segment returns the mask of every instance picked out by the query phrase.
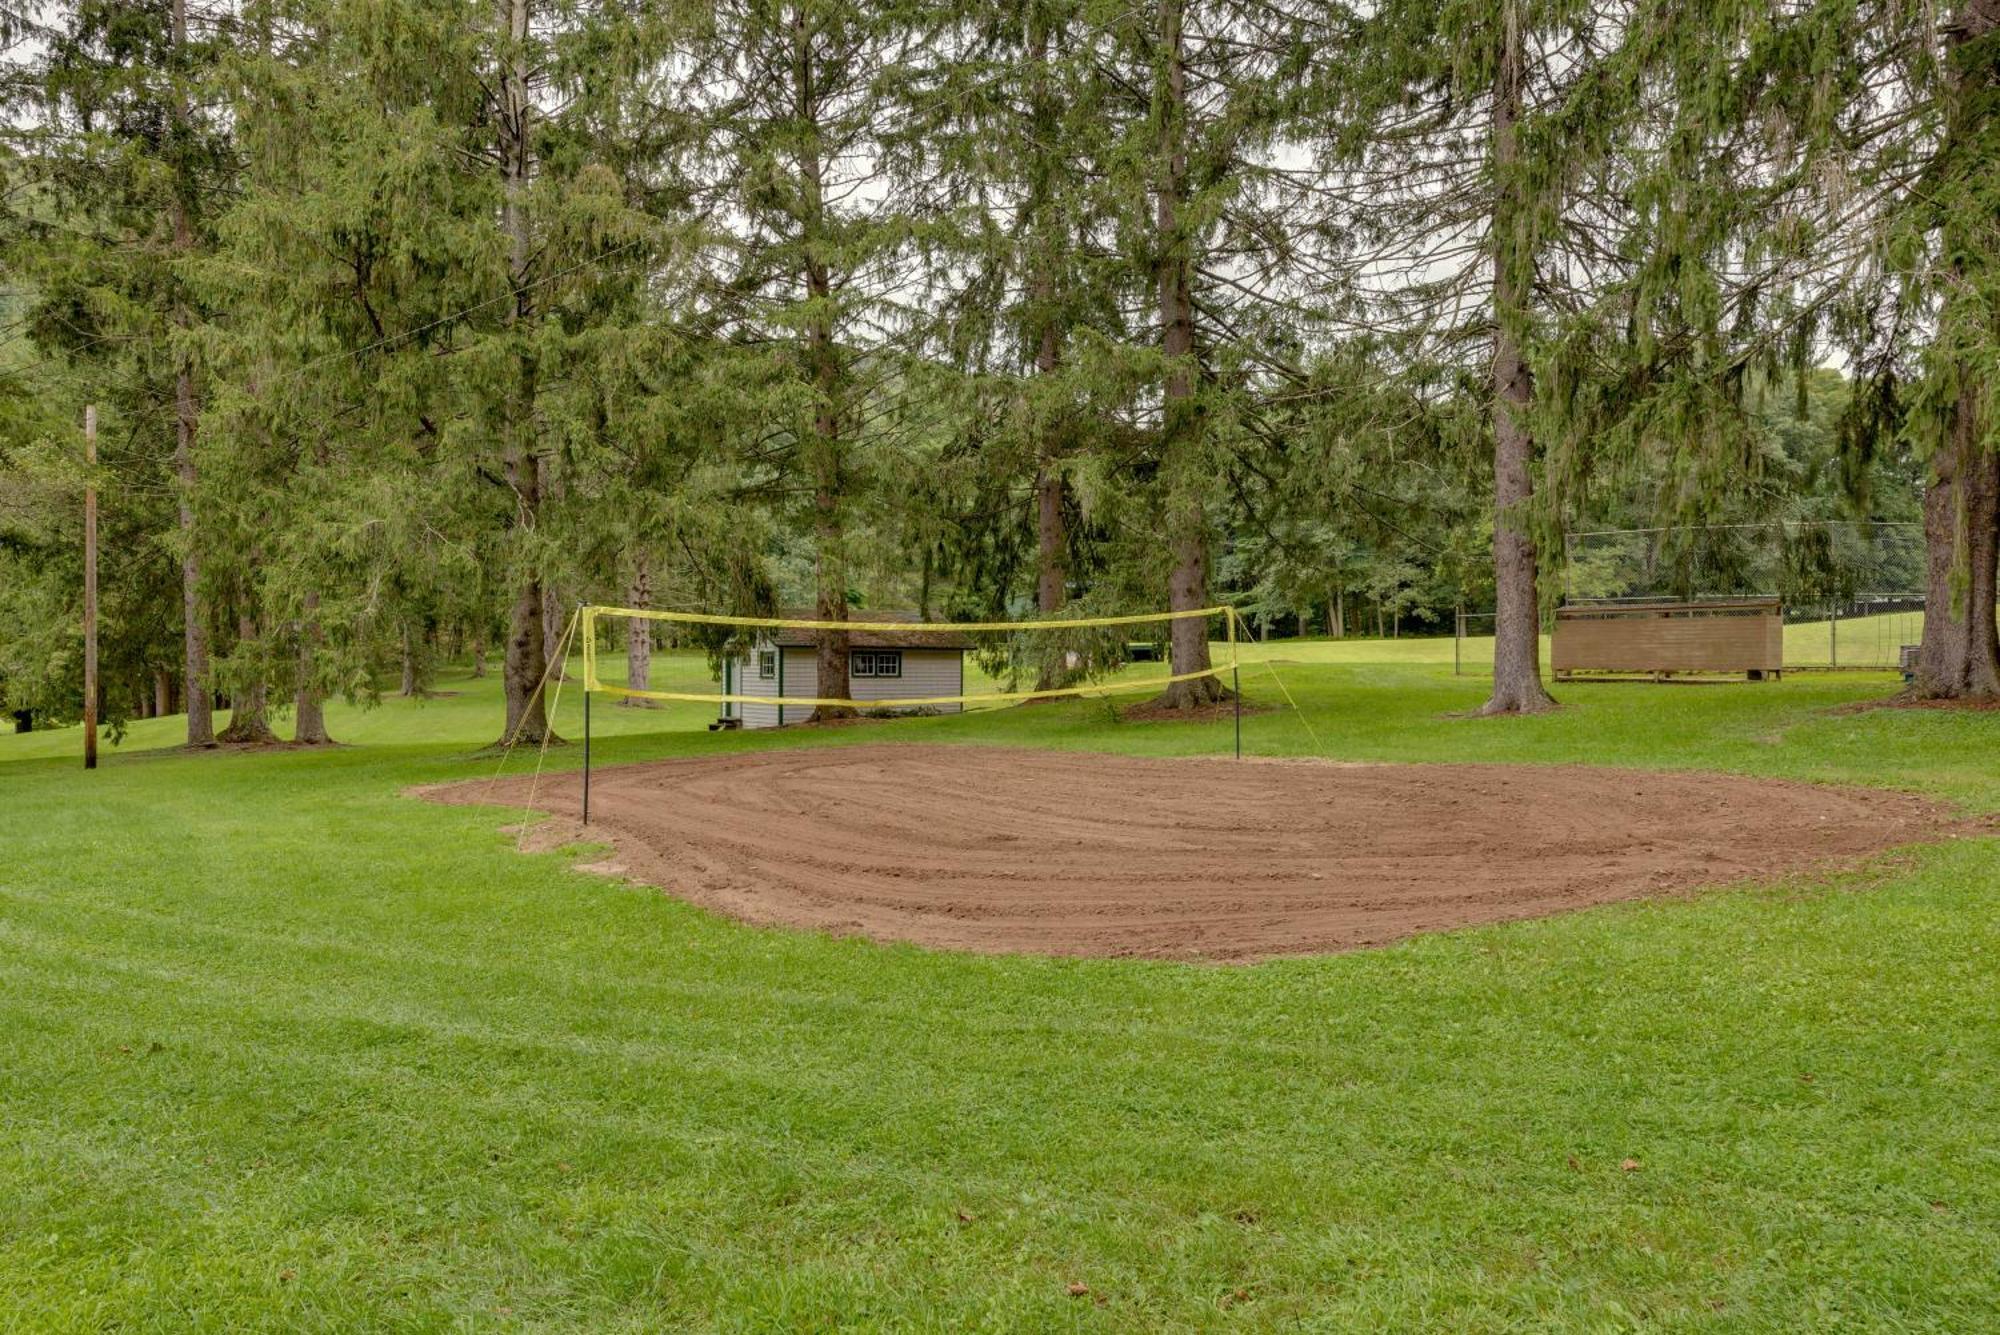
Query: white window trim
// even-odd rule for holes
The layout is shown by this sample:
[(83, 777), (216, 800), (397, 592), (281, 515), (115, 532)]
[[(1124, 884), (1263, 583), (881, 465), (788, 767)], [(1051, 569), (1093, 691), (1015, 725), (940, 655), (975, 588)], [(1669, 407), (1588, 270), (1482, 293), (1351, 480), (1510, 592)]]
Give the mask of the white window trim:
[(757, 650), (757, 671), (759, 680), (776, 680), (778, 673), (778, 651), (772, 650)]
[[(877, 649), (850, 650), (850, 677), (880, 679), (898, 679), (902, 677), (903, 659), (901, 650)], [(893, 664), (894, 671), (881, 671), (885, 662)]]

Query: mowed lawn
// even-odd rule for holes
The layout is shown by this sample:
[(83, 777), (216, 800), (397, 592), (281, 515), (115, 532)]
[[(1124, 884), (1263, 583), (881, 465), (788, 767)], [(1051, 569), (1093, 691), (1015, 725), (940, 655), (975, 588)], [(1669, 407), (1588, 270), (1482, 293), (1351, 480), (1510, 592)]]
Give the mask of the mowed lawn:
[[(1381, 951), (1235, 967), (961, 956), (748, 927), (570, 868), (578, 853), (518, 855), (497, 812), (410, 801), (405, 786), (492, 772), (472, 751), (498, 731), (495, 684), (455, 675), (447, 698), (334, 711), (335, 753), (151, 755), (180, 722), (142, 723), (94, 776), (77, 767), (75, 732), (0, 737), (0, 1319), (4, 1329), (1434, 1329), (1992, 1329), (2000, 1297), (2000, 839), (1971, 839), (1897, 855), (1866, 871), (1433, 936)], [(1571, 686), (1552, 717), (1466, 721), (1482, 683), (1451, 675), (1449, 639), (1425, 661), (1404, 645), (1269, 645), (1311, 728), (1283, 707), (1245, 717), (1248, 751), (1372, 760), (1572, 762), (1713, 769), (1915, 788), (1982, 810), (2000, 809), (2000, 716), (1835, 708), (1894, 688), (1886, 675), (1701, 687)], [(1224, 751), (1229, 724), (1132, 724), (1090, 701), (777, 737), (702, 732), (712, 708), (596, 709), (601, 761), (894, 738), (1165, 753)], [(1261, 660), (1243, 672), (1254, 704), (1283, 704)], [(663, 657), (662, 680), (705, 681), (692, 659)]]

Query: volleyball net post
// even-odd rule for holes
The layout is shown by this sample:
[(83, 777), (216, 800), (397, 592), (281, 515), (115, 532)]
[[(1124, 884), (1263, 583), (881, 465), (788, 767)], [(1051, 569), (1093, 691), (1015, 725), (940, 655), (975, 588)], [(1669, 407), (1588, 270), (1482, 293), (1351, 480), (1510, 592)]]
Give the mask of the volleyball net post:
[(1232, 695), (1234, 726), (1234, 754), (1236, 759), (1241, 759), (1242, 753), (1241, 720), (1242, 701), (1238, 663), (1236, 623), (1238, 615), (1232, 605), (1227, 611), (1225, 619), (1227, 627), (1227, 640), (1232, 681)]

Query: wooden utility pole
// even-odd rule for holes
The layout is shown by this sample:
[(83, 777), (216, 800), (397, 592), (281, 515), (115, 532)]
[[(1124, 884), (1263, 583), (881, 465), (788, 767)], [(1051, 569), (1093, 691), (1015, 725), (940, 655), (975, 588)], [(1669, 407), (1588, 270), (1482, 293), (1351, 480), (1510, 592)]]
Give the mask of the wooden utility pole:
[(86, 406), (84, 420), (84, 448), (87, 471), (85, 495), (84, 538), (84, 766), (93, 771), (97, 765), (98, 699), (97, 554), (97, 497), (95, 483), (97, 414), (95, 404)]

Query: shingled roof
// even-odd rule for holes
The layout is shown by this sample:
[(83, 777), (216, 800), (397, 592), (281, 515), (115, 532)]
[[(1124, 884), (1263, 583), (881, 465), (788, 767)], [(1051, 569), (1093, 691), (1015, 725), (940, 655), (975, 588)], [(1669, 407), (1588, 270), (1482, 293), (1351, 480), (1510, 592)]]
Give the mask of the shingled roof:
[[(850, 610), (849, 617), (856, 621), (909, 623), (909, 631), (849, 631), (849, 646), (859, 648), (968, 650), (975, 646), (969, 636), (956, 631), (924, 629), (925, 624), (914, 611)], [(774, 629), (772, 642), (783, 648), (806, 648), (816, 646), (816, 631), (793, 627), (783, 627)], [(780, 614), (787, 619), (818, 619), (813, 609), (784, 609)]]

